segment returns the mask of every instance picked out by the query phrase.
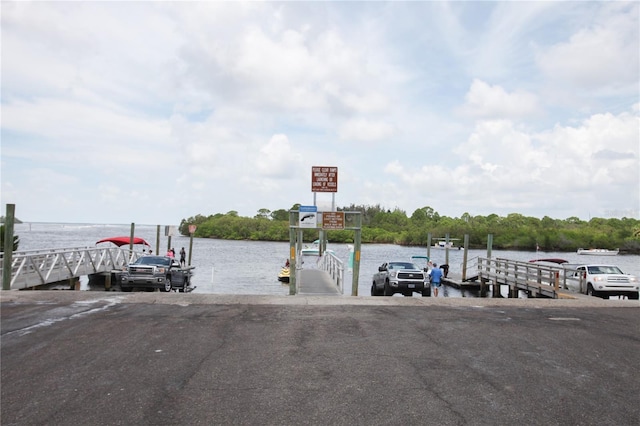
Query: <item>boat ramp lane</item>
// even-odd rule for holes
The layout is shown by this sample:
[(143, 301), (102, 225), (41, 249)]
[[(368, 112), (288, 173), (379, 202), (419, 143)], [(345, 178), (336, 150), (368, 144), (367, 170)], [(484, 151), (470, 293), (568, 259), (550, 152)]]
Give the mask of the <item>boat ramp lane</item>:
[(313, 295), (322, 296), (340, 296), (341, 294), (339, 288), (331, 277), (329, 273), (323, 270), (317, 269), (302, 269), (298, 271), (299, 276), (298, 289), (298, 295), (309, 296)]

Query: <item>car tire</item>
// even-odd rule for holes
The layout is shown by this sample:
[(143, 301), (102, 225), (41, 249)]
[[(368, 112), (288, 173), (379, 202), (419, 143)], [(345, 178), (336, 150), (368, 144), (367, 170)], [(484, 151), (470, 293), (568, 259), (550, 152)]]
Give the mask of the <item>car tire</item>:
[(431, 297), (431, 290), (430, 286), (428, 287), (424, 287), (426, 288), (422, 290), (422, 297)]
[(189, 282), (188, 278), (185, 277), (181, 290), (181, 292), (186, 293), (187, 291), (188, 285), (189, 287)]
[(628, 295), (628, 299), (631, 300), (639, 300), (640, 294), (639, 292), (634, 292), (636, 293), (631, 293)]
[(172, 286), (171, 277), (167, 277), (165, 280), (164, 287), (162, 288), (161, 289), (162, 292), (169, 292), (171, 291), (173, 287)]
[(379, 296), (379, 293), (376, 288), (375, 283), (373, 283), (371, 287), (371, 296)]
[(594, 296), (597, 297), (598, 295), (598, 293), (594, 290), (592, 285), (589, 283), (587, 286), (587, 288), (586, 295), (590, 296)]
[(393, 296), (394, 293), (390, 286), (388, 282), (385, 282), (384, 291), (384, 296)]
[(130, 287), (122, 286), (120, 287), (122, 292), (131, 292), (133, 289), (133, 287)]

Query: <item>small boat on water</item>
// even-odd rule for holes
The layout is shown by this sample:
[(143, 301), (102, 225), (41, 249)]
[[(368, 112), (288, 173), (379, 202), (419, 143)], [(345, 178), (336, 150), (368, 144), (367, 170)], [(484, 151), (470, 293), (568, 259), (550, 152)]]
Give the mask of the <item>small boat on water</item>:
[(618, 255), (619, 251), (619, 249), (612, 250), (606, 249), (588, 249), (578, 248), (577, 250), (577, 254), (582, 255), (590, 255), (609, 256), (613, 256)]
[(456, 249), (460, 249), (460, 247), (456, 247), (453, 241), (449, 240), (450, 241), (441, 240), (436, 242), (433, 246), (433, 248), (438, 249), (450, 249), (448, 250)]
[[(302, 255), (313, 256), (318, 256), (320, 251), (320, 249), (319, 240), (315, 240), (311, 245), (307, 245), (303, 248), (301, 249), (301, 253)], [(324, 250), (327, 252), (332, 252), (332, 250), (328, 249)]]

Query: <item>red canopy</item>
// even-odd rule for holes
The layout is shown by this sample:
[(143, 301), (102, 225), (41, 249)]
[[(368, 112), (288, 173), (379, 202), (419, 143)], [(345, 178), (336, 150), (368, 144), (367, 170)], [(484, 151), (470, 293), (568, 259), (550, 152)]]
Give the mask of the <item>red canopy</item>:
[[(119, 247), (125, 245), (129, 245), (131, 240), (129, 236), (123, 236), (119, 237), (114, 237), (103, 239), (95, 243), (97, 244), (105, 242), (111, 242)], [(134, 245), (138, 244), (142, 244), (147, 246), (151, 245), (143, 239), (138, 237), (134, 237), (133, 242)]]
[(547, 262), (561, 264), (568, 263), (568, 261), (563, 259), (557, 258), (546, 258), (542, 259), (538, 259), (530, 260), (529, 262), (533, 263), (538, 262)]

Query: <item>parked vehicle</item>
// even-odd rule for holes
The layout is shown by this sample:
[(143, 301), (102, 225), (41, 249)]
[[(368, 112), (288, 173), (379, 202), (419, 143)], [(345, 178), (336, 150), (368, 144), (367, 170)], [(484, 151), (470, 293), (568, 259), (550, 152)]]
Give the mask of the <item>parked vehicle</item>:
[(119, 274), (119, 283), (122, 291), (130, 291), (134, 288), (157, 289), (166, 292), (176, 289), (182, 292), (190, 291), (189, 286), (194, 267), (190, 267), (182, 268), (176, 259), (166, 256), (155, 256), (149, 255), (140, 257), (133, 263), (129, 264), (126, 270)]
[(419, 292), (424, 297), (429, 297), (431, 293), (430, 285), (426, 271), (420, 268), (412, 262), (404, 261), (392, 261), (384, 263), (378, 268), (378, 272), (373, 275), (371, 290), (371, 296), (391, 296), (396, 293), (400, 293), (406, 296), (411, 296), (413, 292)]
[(638, 278), (632, 275), (623, 273), (620, 268), (614, 265), (596, 264), (585, 264), (575, 265), (563, 264), (567, 279), (567, 285), (574, 290), (588, 295), (601, 297), (607, 299), (611, 296), (626, 296), (630, 299), (639, 300), (639, 282)]

